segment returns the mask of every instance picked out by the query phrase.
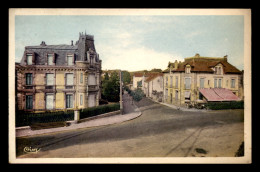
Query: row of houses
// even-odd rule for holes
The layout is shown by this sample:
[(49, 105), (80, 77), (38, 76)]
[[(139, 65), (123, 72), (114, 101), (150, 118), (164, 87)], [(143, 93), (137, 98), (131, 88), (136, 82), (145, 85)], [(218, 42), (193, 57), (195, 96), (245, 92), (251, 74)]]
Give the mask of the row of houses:
[(167, 68), (161, 73), (135, 73), (133, 77), (133, 88), (141, 88), (144, 92), (146, 96), (159, 101), (180, 106), (193, 105), (212, 101), (214, 102), (233, 101), (244, 100), (243, 87), (243, 72), (228, 62), (227, 56), (221, 57), (203, 57), (198, 54), (194, 56), (185, 58), (183, 62), (179, 61), (169, 62)]

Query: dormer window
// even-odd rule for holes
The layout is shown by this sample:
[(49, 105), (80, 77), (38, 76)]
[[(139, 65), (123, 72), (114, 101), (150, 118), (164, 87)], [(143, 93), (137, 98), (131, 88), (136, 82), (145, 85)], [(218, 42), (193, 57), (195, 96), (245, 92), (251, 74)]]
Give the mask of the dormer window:
[(53, 54), (48, 54), (47, 57), (47, 65), (53, 65), (54, 63), (53, 64), (54, 58)]
[(215, 69), (215, 74), (220, 75), (222, 74), (222, 67), (220, 66), (216, 66)]
[(74, 65), (73, 55), (67, 55), (67, 65), (70, 66)]
[(31, 54), (26, 54), (27, 65), (32, 65), (32, 61), (33, 55)]
[(185, 69), (185, 73), (191, 73), (191, 69), (190, 65), (187, 65)]

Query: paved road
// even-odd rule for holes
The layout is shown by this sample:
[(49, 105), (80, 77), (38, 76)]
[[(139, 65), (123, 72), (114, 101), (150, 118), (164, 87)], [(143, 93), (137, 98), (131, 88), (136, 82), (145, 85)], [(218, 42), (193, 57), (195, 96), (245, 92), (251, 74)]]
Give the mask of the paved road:
[[(244, 137), (243, 131), (244, 119), (244, 114), (242, 110), (211, 111), (207, 113), (179, 111), (163, 105), (155, 103), (148, 99), (144, 99), (135, 103), (142, 112), (141, 116), (133, 120), (118, 124), (85, 129), (80, 129), (72, 131), (25, 138), (17, 138), (17, 152), (18, 158), (39, 157), (44, 158), (48, 157), (67, 158), (78, 157), (76, 158), (85, 157), (199, 157), (203, 156), (210, 157), (227, 157), (234, 156)], [(38, 148), (41, 147), (38, 153), (24, 153), (24, 147)], [(131, 109), (126, 110), (131, 112)]]

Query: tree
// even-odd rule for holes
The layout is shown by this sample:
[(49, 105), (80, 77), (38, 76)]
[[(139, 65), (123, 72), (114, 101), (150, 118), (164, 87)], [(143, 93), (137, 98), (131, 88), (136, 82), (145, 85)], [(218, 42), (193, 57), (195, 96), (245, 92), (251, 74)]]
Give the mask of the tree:
[(104, 78), (104, 80), (109, 80), (109, 77), (108, 72), (106, 72)]
[(129, 72), (127, 71), (122, 71), (122, 80), (125, 85), (130, 83), (131, 81), (131, 77)]
[(119, 96), (120, 90), (120, 85), (118, 72), (113, 72), (112, 71), (111, 76), (108, 80), (104, 80), (104, 82), (102, 84), (102, 97), (107, 100), (111, 102), (118, 102), (120, 98)]

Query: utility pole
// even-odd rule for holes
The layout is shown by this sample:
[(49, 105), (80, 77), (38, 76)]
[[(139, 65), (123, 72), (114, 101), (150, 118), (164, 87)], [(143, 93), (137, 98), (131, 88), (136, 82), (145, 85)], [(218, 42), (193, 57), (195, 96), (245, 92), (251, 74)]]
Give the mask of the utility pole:
[(123, 114), (123, 110), (122, 97), (122, 81), (121, 70), (119, 70), (120, 84), (120, 113)]

